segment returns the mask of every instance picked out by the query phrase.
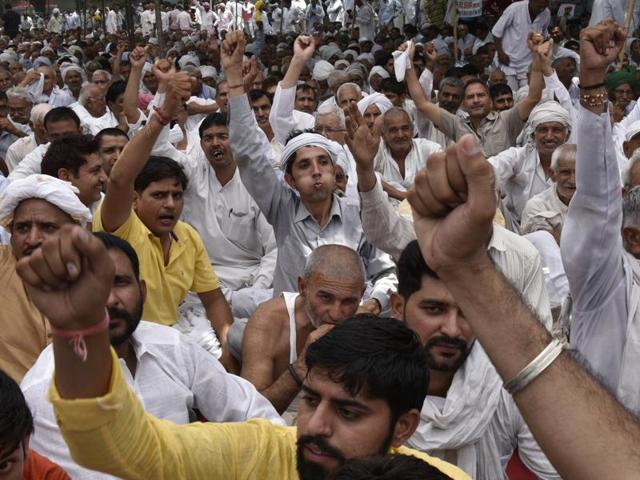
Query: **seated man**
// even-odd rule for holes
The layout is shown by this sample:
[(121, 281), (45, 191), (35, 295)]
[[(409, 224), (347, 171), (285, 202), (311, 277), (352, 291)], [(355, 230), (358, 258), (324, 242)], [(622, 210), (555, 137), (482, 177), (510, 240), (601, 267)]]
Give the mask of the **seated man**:
[(358, 109), (366, 121), (368, 127), (372, 132), (377, 118), (393, 107), (393, 105), (389, 99), (385, 95), (378, 93), (373, 93), (360, 100), (357, 104)]
[[(132, 247), (125, 241), (113, 235), (102, 232), (95, 234), (102, 242), (115, 266), (115, 277), (106, 305), (110, 320), (109, 335), (111, 344), (120, 359), (125, 378), (129, 386), (143, 402), (146, 411), (153, 416), (180, 424), (190, 423), (196, 409), (206, 420), (213, 422), (227, 422), (242, 421), (252, 418), (264, 418), (279, 424), (284, 424), (271, 405), (255, 389), (249, 382), (227, 373), (217, 360), (198, 345), (191, 342), (174, 329), (140, 320), (146, 293), (146, 284), (140, 277), (138, 258)], [(104, 478), (104, 475), (84, 469), (73, 461), (58, 428), (52, 407), (46, 398), (54, 368), (53, 349), (50, 344), (44, 351), (22, 381), (21, 387), (35, 418), (35, 431), (31, 438), (31, 448), (60, 464), (73, 478)]]
[(52, 141), (59, 139), (65, 138), (71, 135), (81, 135), (83, 132), (80, 121), (76, 113), (71, 109), (67, 107), (56, 107), (49, 111), (44, 118), (44, 126), (46, 134), (47, 143), (42, 143), (24, 158), (11, 173), (8, 178), (11, 181), (22, 178), (37, 173), (41, 173), (41, 164), (43, 157)]
[(72, 104), (70, 108), (74, 110), (80, 119), (84, 131), (92, 135), (96, 135), (101, 129), (119, 127), (126, 129), (127, 121), (120, 121), (109, 108), (107, 105), (105, 89), (99, 85), (90, 83), (83, 86), (77, 102)]
[(40, 145), (47, 142), (46, 131), (44, 125), (44, 120), (46, 115), (52, 108), (50, 105), (42, 103), (35, 106), (31, 109), (30, 119), (29, 124), (32, 130), (31, 134), (15, 141), (7, 150), (5, 158), (5, 162), (8, 168), (11, 173), (23, 159)]
[(400, 201), (405, 199), (407, 190), (412, 186), (416, 173), (423, 168), (430, 154), (442, 151), (439, 144), (425, 139), (413, 138), (414, 127), (409, 114), (401, 108), (394, 107), (383, 114), (381, 127), (382, 139), (379, 144), (378, 152), (374, 161), (374, 169), (381, 174), (383, 189), (388, 193), (390, 198)]
[(260, 303), (272, 297), (273, 277), (277, 255), (275, 236), (271, 227), (255, 202), (243, 185), (229, 142), (229, 133), (226, 114), (216, 112), (206, 117), (199, 127), (200, 142), (189, 156), (179, 151), (168, 142), (166, 133), (160, 136), (153, 149), (154, 154), (172, 158), (184, 167), (190, 186), (185, 195), (184, 219), (200, 233), (210, 259), (220, 280), (222, 290), (235, 318), (249, 318)]
[(141, 274), (147, 285), (149, 295), (142, 317), (167, 325), (174, 325), (177, 319), (177, 309), (189, 291), (197, 292), (208, 318), (222, 344), (226, 338), (226, 332), (232, 321), (231, 313), (219, 286), (200, 236), (192, 227), (179, 220), (183, 207), (183, 197), (187, 184), (187, 179), (181, 166), (172, 159), (164, 157), (149, 157), (152, 147), (163, 128), (180, 108), (183, 98), (189, 95), (190, 82), (186, 73), (163, 76), (159, 90), (169, 88), (162, 107), (155, 110), (145, 127), (130, 141), (111, 171), (105, 197), (94, 218), (93, 231), (108, 231), (130, 242), (140, 258)]
[(275, 154), (281, 153), (282, 147), (275, 135), (269, 120), (272, 106), (272, 101), (269, 95), (261, 90), (250, 90), (248, 94), (251, 106), (255, 116), (257, 124), (267, 138)]
[(559, 243), (563, 223), (567, 214), (570, 202), (576, 188), (575, 179), (576, 145), (570, 144), (563, 144), (553, 151), (551, 162), (551, 178), (554, 182), (554, 185), (529, 199), (522, 213), (521, 228), (522, 233), (525, 234), (540, 230), (549, 231)]
[(492, 102), (493, 110), (498, 111), (503, 111), (508, 110), (514, 106), (514, 101), (513, 92), (510, 87), (506, 84), (495, 84), (490, 87), (489, 91), (491, 98)]
[(542, 192), (552, 185), (551, 174), (551, 157), (556, 148), (568, 141), (571, 131), (571, 119), (569, 114), (558, 102), (550, 101), (536, 106), (532, 112), (529, 121), (532, 132), (530, 141), (523, 147), (512, 147), (488, 159), (496, 170), (496, 181), (499, 191), (504, 196), (502, 207), (509, 229), (516, 231), (520, 230), (522, 212), (528, 200), (537, 194)]
[[(368, 279), (372, 284), (364, 305), (372, 313), (379, 313), (387, 310), (389, 292), (395, 288), (395, 268), (390, 258), (370, 245), (361, 229), (358, 207), (334, 193), (336, 183), (334, 163), (336, 158), (335, 143), (316, 133), (303, 133), (290, 139), (283, 152), (281, 166), (287, 186), (277, 177), (268, 160), (269, 143), (264, 135), (256, 134), (255, 120), (242, 84), (242, 53), (233, 57), (222, 50), (222, 54), (226, 75), (231, 85), (229, 103), (231, 147), (244, 184), (274, 229), (278, 250), (278, 257), (274, 277), (274, 294), (296, 291), (298, 278), (303, 272), (306, 259), (313, 250), (321, 245), (337, 243), (347, 246), (357, 251), (365, 263)], [(239, 41), (236, 32), (226, 38), (233, 38), (233, 54), (244, 51), (244, 38)]]
[(96, 136), (95, 139), (98, 145), (98, 149), (104, 171), (108, 176), (110, 172), (129, 140), (129, 138), (127, 134), (118, 128), (109, 128), (101, 130)]
[(280, 296), (261, 305), (247, 323), (242, 342), (242, 376), (251, 382), (275, 407), (279, 412), (284, 412), (300, 391), (299, 379), (305, 377), (304, 354), (306, 346), (327, 330), (322, 325), (334, 325), (355, 314), (365, 289), (363, 262), (354, 250), (340, 245), (323, 245), (315, 249), (308, 258), (304, 273), (298, 280), (298, 293), (283, 292)]
[(2, 309), (0, 316), (0, 368), (15, 380), (19, 382), (38, 357), (40, 353), (50, 341), (50, 335), (48, 321), (34, 306), (16, 272), (16, 261), (31, 254), (40, 246), (42, 242), (65, 224), (75, 222), (85, 225), (91, 221), (91, 213), (87, 207), (83, 205), (77, 195), (77, 189), (67, 182), (43, 175), (35, 175), (9, 183), (0, 196), (0, 225), (6, 228), (11, 235), (10, 246), (0, 246), (0, 283), (3, 287), (0, 291), (0, 302)]
[(363, 97), (362, 92), (359, 86), (354, 83), (349, 82), (341, 85), (338, 89), (336, 95), (336, 101), (337, 105), (343, 109), (349, 107), (352, 103), (357, 104)]
[(97, 208), (108, 178), (103, 168), (103, 163), (99, 153), (98, 145), (92, 135), (75, 135), (52, 142), (44, 156), (41, 165), (42, 173), (69, 182), (79, 190), (79, 197), (83, 204), (93, 211)]
[(412, 456), (406, 455), (379, 455), (379, 456), (350, 460), (331, 474), (328, 480), (450, 480), (450, 477), (422, 460)]
[[(427, 392), (428, 375), (424, 349), (413, 333), (398, 320), (368, 316), (350, 318), (310, 345), (305, 356), (306, 374), (297, 428), (284, 427), (260, 420), (237, 423), (202, 423), (179, 425), (156, 419), (144, 411), (138, 399), (126, 384), (120, 362), (110, 350), (104, 307), (112, 287), (115, 266), (101, 241), (78, 229), (68, 228), (54, 241), (46, 242), (33, 260), (21, 263), (21, 272), (29, 281), (29, 293), (55, 327), (54, 344), (55, 377), (50, 392), (55, 414), (72, 456), (82, 466), (123, 478), (182, 478), (195, 480), (207, 478), (249, 479), (254, 478), (324, 478), (347, 460), (390, 452), (415, 455), (457, 480), (470, 478), (452, 465), (401, 446), (413, 433), (419, 421), (419, 412)], [(72, 281), (64, 267), (56, 264), (55, 273), (71, 286), (56, 290), (38, 280), (43, 272), (40, 267), (61, 256), (75, 267)], [(90, 328), (98, 333), (84, 337), (84, 345), (89, 354), (83, 362), (65, 336), (73, 330)]]
[(3, 479), (12, 480), (70, 480), (69, 475), (59, 466), (29, 448), (34, 427), (33, 416), (17, 383), (3, 371), (0, 369), (0, 420), (0, 471)]
[(392, 302), (395, 317), (403, 322), (417, 334), (425, 348), (429, 370), (428, 393), (421, 411), (421, 422), (413, 436), (408, 440), (407, 445), (456, 464), (473, 478), (484, 479), (506, 478), (505, 468), (515, 449), (523, 463), (540, 479), (560, 479), (540, 449), (523, 420), (514, 401), (504, 388), (497, 373), (487, 357), (451, 293), (424, 261), (418, 243), (414, 240), (407, 245), (398, 262), (398, 293), (393, 295)]

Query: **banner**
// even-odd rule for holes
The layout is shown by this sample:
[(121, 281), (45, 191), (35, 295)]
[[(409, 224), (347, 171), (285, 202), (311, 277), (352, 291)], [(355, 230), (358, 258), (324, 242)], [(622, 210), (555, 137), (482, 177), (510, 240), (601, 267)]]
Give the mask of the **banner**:
[(457, 0), (458, 17), (477, 17), (482, 15), (483, 4), (483, 0)]

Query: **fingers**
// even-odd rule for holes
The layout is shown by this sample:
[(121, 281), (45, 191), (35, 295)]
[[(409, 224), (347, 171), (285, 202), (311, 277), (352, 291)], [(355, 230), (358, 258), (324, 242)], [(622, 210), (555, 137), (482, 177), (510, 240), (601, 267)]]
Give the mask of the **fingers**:
[[(101, 284), (111, 287), (115, 272), (115, 268), (112, 259), (103, 243), (100, 239), (81, 228), (75, 227), (70, 236), (70, 244), (65, 244), (65, 248), (62, 252), (62, 257), (66, 264), (83, 261), (82, 268), (86, 268), (90, 272), (96, 277), (102, 280)], [(82, 269), (79, 274), (83, 274)]]
[(430, 181), (429, 176), (433, 173), (429, 165), (425, 169), (418, 173), (415, 178), (414, 189), (408, 193), (407, 197), (412, 207), (416, 204), (422, 216), (434, 218), (446, 216), (451, 210), (444, 202), (437, 198)]
[(471, 209), (473, 213), (472, 217), (481, 222), (486, 221), (487, 218), (493, 218), (497, 205), (497, 200), (495, 186), (495, 173), (492, 166), (485, 158), (477, 140), (473, 135), (467, 134), (461, 138), (456, 147), (457, 157), (460, 168), (464, 176), (467, 185), (468, 195), (467, 201), (470, 205)]
[(434, 198), (451, 209), (462, 203), (460, 198), (453, 189), (449, 181), (447, 170), (447, 164), (454, 160), (451, 155), (444, 152), (438, 152), (429, 156), (427, 163), (428, 167), (428, 171), (427, 180)]

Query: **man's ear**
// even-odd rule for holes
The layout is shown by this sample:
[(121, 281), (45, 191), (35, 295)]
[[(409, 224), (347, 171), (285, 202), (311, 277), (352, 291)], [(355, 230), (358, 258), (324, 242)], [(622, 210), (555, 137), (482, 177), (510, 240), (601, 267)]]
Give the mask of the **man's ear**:
[(62, 168), (58, 169), (57, 174), (58, 178), (62, 180), (69, 181), (71, 180), (72, 176), (71, 172), (67, 169), (65, 168)]
[(636, 258), (640, 258), (640, 231), (633, 227), (626, 227), (622, 229), (624, 243), (626, 250)]
[(286, 173), (284, 176), (284, 178), (286, 182), (289, 186), (295, 190), (296, 190), (295, 180), (291, 174)]
[(396, 448), (402, 446), (415, 432), (420, 422), (420, 411), (417, 409), (411, 409), (411, 410), (400, 415), (395, 425), (391, 442), (391, 445)]
[(134, 190), (133, 194), (132, 207), (134, 211), (137, 210), (138, 204), (141, 199), (141, 195), (136, 191)]
[(390, 295), (390, 302), (391, 310), (395, 319), (401, 320), (404, 318), (404, 314), (405, 300), (401, 295), (395, 292)]
[(298, 279), (298, 293), (303, 296), (305, 296), (304, 295), (306, 291), (306, 286), (304, 278), (301, 276), (299, 276)]

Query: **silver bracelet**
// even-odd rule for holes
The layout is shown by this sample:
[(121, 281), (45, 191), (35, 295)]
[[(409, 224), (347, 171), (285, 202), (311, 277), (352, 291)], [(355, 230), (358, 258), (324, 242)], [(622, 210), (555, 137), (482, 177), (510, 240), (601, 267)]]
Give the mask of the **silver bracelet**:
[(504, 387), (510, 395), (514, 395), (525, 388), (547, 368), (552, 364), (555, 359), (559, 356), (566, 344), (564, 339), (554, 338), (544, 350), (533, 360), (526, 366), (511, 380), (504, 383)]

